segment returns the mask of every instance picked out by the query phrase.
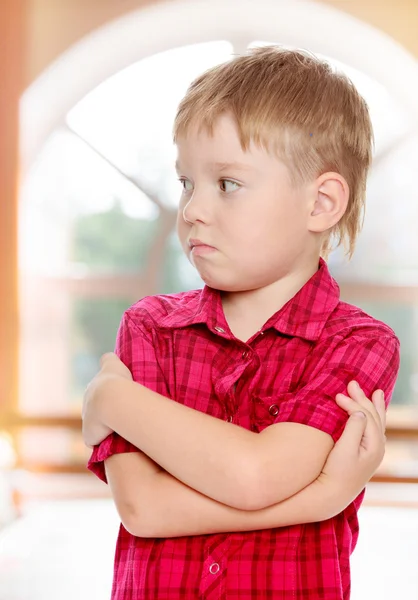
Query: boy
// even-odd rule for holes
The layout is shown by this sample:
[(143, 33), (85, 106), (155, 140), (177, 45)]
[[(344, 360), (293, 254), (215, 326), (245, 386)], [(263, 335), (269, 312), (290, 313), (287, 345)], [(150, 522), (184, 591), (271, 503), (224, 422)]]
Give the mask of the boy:
[[(95, 447), (88, 467), (109, 483), (122, 523), (117, 542), (113, 600), (277, 598), (347, 600), (350, 594), (349, 558), (358, 538), (357, 512), (364, 495), (361, 491), (382, 458), (385, 406), (378, 385), (390, 401), (399, 365), (399, 342), (389, 327), (339, 300), (339, 290), (324, 261), (334, 239), (347, 242), (350, 255), (359, 229), (372, 150), (372, 129), (366, 104), (349, 81), (309, 54), (269, 47), (240, 56), (205, 73), (192, 84), (178, 110), (173, 131), (178, 151), (177, 169), (182, 188), (177, 228), (184, 251), (206, 284), (203, 290), (143, 299), (125, 313), (119, 332), (116, 352), (126, 367), (112, 355), (105, 357), (102, 371), (87, 390), (83, 411), (85, 442)], [(342, 436), (348, 415), (361, 411), (367, 418), (351, 417)]]

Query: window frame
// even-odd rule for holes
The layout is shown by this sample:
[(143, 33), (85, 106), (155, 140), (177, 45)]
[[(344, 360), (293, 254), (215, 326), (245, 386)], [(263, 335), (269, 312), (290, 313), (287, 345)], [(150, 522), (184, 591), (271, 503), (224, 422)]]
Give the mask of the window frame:
[[(223, 39), (231, 41), (236, 51), (241, 51), (253, 40), (278, 39), (285, 45), (307, 47), (316, 52), (334, 57), (365, 72), (388, 89), (414, 119), (417, 110), (418, 82), (416, 75), (416, 60), (396, 42), (378, 30), (332, 7), (315, 4), (290, 4), (284, 12), (275, 0), (260, 0), (255, 9), (245, 2), (239, 11), (234, 11), (234, 31), (230, 27), (229, 10), (236, 8), (226, 0), (214, 0), (207, 7), (173, 0), (169, 11), (166, 3), (136, 10), (98, 29), (73, 46), (41, 75), (24, 93), (21, 103), (21, 166), (23, 179), (38, 155), (39, 150), (56, 128), (63, 126), (67, 112), (84, 96), (103, 81), (130, 64), (152, 54), (187, 44)], [(29, 416), (20, 413), (18, 405), (18, 391), (15, 386), (18, 357), (16, 340), (11, 356), (11, 394), (6, 397), (5, 411), (0, 417), (0, 428), (10, 429), (16, 441), (18, 430), (29, 426), (66, 427), (70, 430), (80, 429), (81, 423), (77, 417)], [(117, 297), (134, 286), (128, 277), (116, 282), (102, 277), (87, 281), (64, 278), (53, 281), (54, 285), (60, 285), (73, 294), (93, 294), (97, 297)], [(379, 301), (418, 302), (418, 287), (374, 286), (368, 290)], [(403, 436), (407, 439), (418, 439), (418, 428), (391, 423), (390, 416), (387, 433), (389, 441), (394, 436)], [(364, 49), (357, 45), (345, 46), (339, 43), (341, 36), (326, 35), (329, 29), (343, 31), (347, 39), (367, 39), (369, 44), (368, 61), (364, 60)], [(343, 296), (348, 302), (351, 295), (360, 299), (368, 287), (364, 285), (344, 283), (341, 287)], [(15, 272), (4, 275), (5, 288), (14, 290), (17, 268)], [(73, 472), (85, 471), (85, 465), (68, 464), (66, 468)], [(54, 470), (50, 464), (37, 465), (40, 471)], [(160, 23), (156, 33), (151, 36), (154, 22)], [(147, 39), (147, 45), (138, 45), (137, 39)], [(11, 254), (15, 256), (14, 240), (11, 239)], [(178, 24), (173, 28), (173, 10)], [(135, 290), (138, 295), (138, 281), (135, 279)], [(12, 296), (16, 309), (17, 297)], [(249, 22), (254, 30), (248, 31)], [(381, 69), (380, 64), (385, 64), (387, 68)], [(401, 85), (408, 80), (409, 86)], [(262, 18), (267, 13), (270, 19)], [(196, 20), (198, 27), (191, 25)], [(317, 26), (311, 27), (314, 19)]]

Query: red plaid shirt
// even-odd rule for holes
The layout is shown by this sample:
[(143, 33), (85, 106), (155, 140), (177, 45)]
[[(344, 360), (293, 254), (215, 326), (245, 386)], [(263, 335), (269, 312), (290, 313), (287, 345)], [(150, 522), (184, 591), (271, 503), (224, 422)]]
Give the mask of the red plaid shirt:
[[(145, 386), (178, 402), (256, 432), (278, 422), (295, 422), (318, 428), (338, 440), (348, 416), (333, 400), (338, 392), (345, 392), (349, 380), (356, 379), (369, 397), (376, 387), (383, 388), (389, 403), (399, 365), (399, 343), (391, 329), (352, 306), (339, 301), (339, 289), (322, 260), (319, 270), (289, 302), (280, 310), (246, 343), (233, 338), (224, 316), (219, 291), (208, 288), (176, 294), (144, 298), (125, 312), (118, 335), (117, 353), (133, 373), (134, 379)], [(112, 600), (119, 600), (242, 600), (246, 599), (347, 600), (350, 594), (350, 556), (358, 537), (357, 512), (365, 492), (337, 517), (324, 522), (243, 533), (226, 533), (166, 539), (145, 539), (132, 536), (121, 526), (117, 543)], [(134, 451), (135, 447), (113, 433), (94, 450), (88, 467), (105, 481), (103, 461), (113, 454)]]

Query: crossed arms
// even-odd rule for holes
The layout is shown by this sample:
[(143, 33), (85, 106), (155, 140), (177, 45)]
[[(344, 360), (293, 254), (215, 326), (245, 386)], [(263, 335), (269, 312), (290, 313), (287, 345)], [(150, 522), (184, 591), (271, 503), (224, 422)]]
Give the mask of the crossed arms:
[[(278, 423), (256, 434), (176, 403), (131, 381), (130, 373), (113, 354), (103, 360), (103, 367), (85, 395), (83, 432), (87, 445), (97, 444), (112, 431), (116, 431), (142, 451), (111, 456), (105, 463), (108, 481), (123, 524), (132, 534), (147, 537), (164, 537), (259, 529), (323, 520), (333, 516), (345, 508), (362, 489), (381, 461), (384, 448), (384, 403), (380, 394), (376, 392), (373, 397), (374, 405), (351, 383), (348, 390), (351, 397), (338, 396), (337, 401), (350, 415), (360, 409), (367, 418), (351, 417), (341, 438), (334, 447), (331, 436), (316, 429), (295, 423)], [(282, 458), (292, 456), (292, 460)]]
[[(290, 498), (263, 509), (249, 511), (237, 509), (216, 501), (187, 486), (168, 473), (162, 470), (143, 453), (117, 454), (106, 460), (106, 473), (122, 523), (131, 534), (143, 537), (170, 537), (263, 529), (320, 521), (333, 517), (346, 507), (359, 493), (380, 463), (384, 447), (382, 428), (372, 426), (374, 419), (369, 412), (367, 420), (354, 416), (349, 419), (345, 431), (332, 452), (320, 476), (312, 483)], [(367, 441), (367, 449), (360, 451), (361, 438)], [(368, 426), (371, 432), (364, 435)]]

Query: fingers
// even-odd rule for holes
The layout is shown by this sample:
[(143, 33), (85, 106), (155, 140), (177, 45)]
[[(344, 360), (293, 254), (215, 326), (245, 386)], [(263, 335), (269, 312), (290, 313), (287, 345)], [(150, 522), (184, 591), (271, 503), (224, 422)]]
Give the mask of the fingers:
[(367, 410), (372, 416), (375, 420), (378, 425), (381, 426), (381, 420), (374, 405), (367, 397), (356, 381), (350, 381), (347, 387), (348, 395), (360, 405), (361, 409)]
[(355, 412), (359, 411), (363, 412), (367, 419), (367, 432), (369, 434), (372, 424), (376, 430), (376, 434), (379, 432), (381, 436), (384, 432), (384, 428), (379, 415), (373, 405), (371, 401), (367, 400), (367, 405), (365, 401), (360, 402), (342, 394), (337, 394), (336, 401), (338, 405), (351, 415)]
[(112, 352), (108, 352), (103, 355), (100, 360), (100, 370), (99, 377), (104, 374), (108, 374), (126, 378), (128, 379), (132, 379), (132, 374), (128, 367), (122, 362), (118, 355)]
[(359, 401), (343, 394), (339, 393), (336, 397), (336, 401), (338, 405), (351, 415), (355, 412), (359, 411), (364, 413), (367, 417), (371, 419), (377, 423), (377, 418), (374, 418), (371, 413), (368, 406), (366, 406), (364, 401), (362, 402)]
[[(376, 463), (376, 465), (380, 464), (384, 454), (384, 447), (385, 435), (384, 437), (385, 416), (383, 395), (381, 391), (377, 390), (372, 397), (376, 405), (367, 398), (362, 391), (360, 393), (353, 384), (349, 385), (350, 392), (354, 395), (356, 399), (340, 394), (336, 395), (336, 400), (337, 404), (351, 415), (360, 410), (365, 416), (364, 420), (363, 435), (360, 443), (359, 450), (363, 448)], [(347, 435), (347, 449), (349, 449), (351, 438), (350, 433), (351, 427)]]
[(350, 415), (342, 434), (336, 444), (338, 447), (348, 454), (353, 451), (357, 454), (359, 450), (361, 442), (363, 438), (368, 420), (363, 412), (358, 411)]
[[(386, 410), (383, 391), (381, 390), (376, 390), (372, 396), (372, 400), (369, 400), (356, 381), (352, 381), (347, 385), (347, 390), (349, 395), (353, 401), (358, 404), (358, 409), (368, 411), (376, 422), (377, 426), (384, 431), (386, 426)], [(348, 405), (346, 401), (343, 408), (350, 413), (355, 409), (355, 405), (352, 403)]]
[(349, 383), (348, 388), (351, 397), (357, 401), (362, 408), (361, 409), (366, 410), (372, 415), (379, 429), (384, 435), (386, 427), (386, 408), (383, 390), (375, 390), (370, 401), (357, 383), (353, 381)]
[(103, 369), (108, 362), (113, 359), (118, 358), (116, 354), (112, 352), (108, 352), (108, 353), (103, 354), (100, 359), (100, 368)]
[(372, 402), (375, 407), (380, 419), (381, 425), (384, 432), (386, 429), (386, 408), (384, 396), (384, 392), (381, 390), (376, 390), (372, 396)]

